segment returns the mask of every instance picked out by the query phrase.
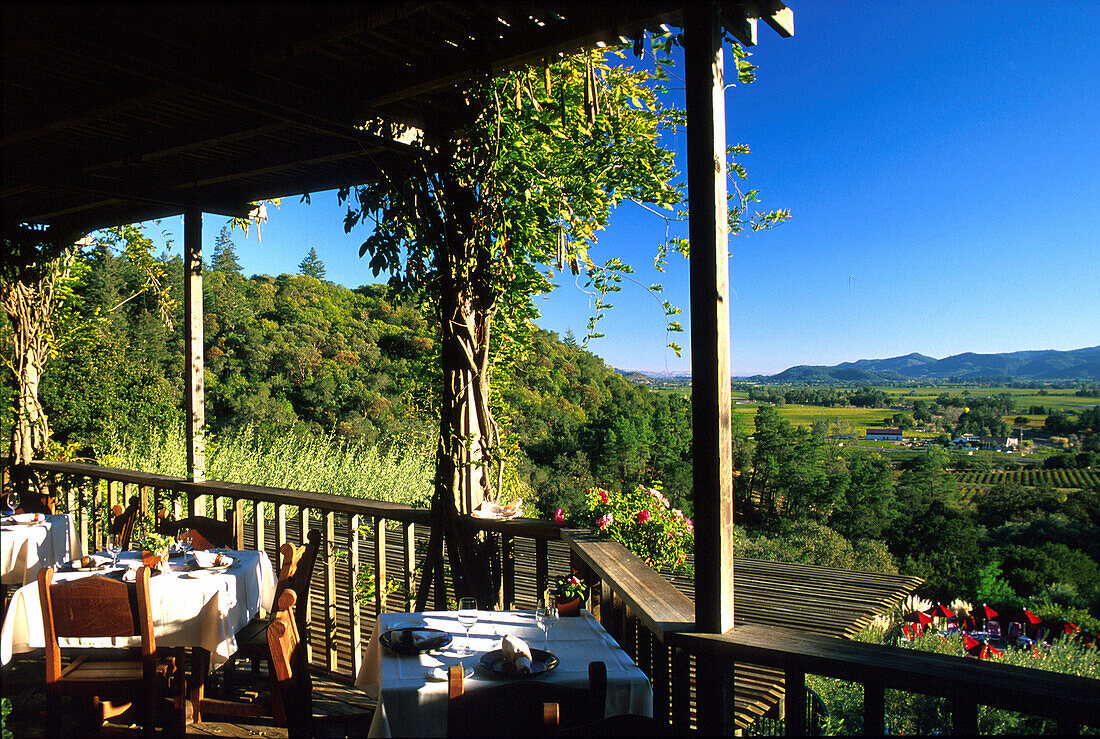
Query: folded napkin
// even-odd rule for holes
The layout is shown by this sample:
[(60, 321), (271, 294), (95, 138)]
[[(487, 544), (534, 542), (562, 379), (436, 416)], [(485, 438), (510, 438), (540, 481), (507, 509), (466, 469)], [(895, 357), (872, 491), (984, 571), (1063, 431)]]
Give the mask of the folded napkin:
[(73, 560), (67, 563), (67, 567), (78, 570), (82, 569), (97, 568), (109, 563), (113, 560), (109, 557), (94, 555), (81, 557), (83, 558)]
[(128, 582), (135, 582), (138, 569), (142, 566), (141, 563), (131, 562), (122, 576), (122, 580)]
[(502, 651), (504, 658), (502, 669), (520, 674), (531, 674), (531, 652), (529, 646), (521, 639), (512, 635), (506, 635), (502, 641)]
[(206, 568), (225, 566), (232, 564), (233, 559), (227, 555), (223, 555), (212, 551), (195, 551), (191, 553), (199, 567)]
[(39, 513), (23, 513), (21, 514), (16, 514), (5, 518), (5, 521), (9, 521), (13, 523), (21, 524), (40, 523), (46, 521), (46, 515)]

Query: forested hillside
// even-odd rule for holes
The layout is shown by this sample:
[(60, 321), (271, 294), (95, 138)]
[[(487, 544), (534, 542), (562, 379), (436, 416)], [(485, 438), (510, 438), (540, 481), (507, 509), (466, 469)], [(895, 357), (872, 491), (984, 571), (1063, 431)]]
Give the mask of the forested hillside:
[[(857, 569), (909, 572), (927, 578), (927, 594), (945, 600), (957, 597), (1000, 603), (1043, 603), (1081, 616), (1100, 609), (1100, 487), (1087, 478), (1079, 487), (1056, 489), (1046, 477), (1023, 483), (1005, 475), (988, 487), (960, 489), (963, 464), (936, 448), (901, 461), (831, 443), (829, 423), (797, 427), (777, 414), (780, 401), (877, 406), (888, 401), (876, 389), (789, 388), (780, 399), (772, 388), (753, 388), (763, 402), (751, 427), (734, 428), (734, 477), (740, 554)], [(227, 232), (222, 234), (205, 274), (206, 400), (209, 446), (222, 452), (253, 443), (279, 453), (285, 467), (293, 449), (308, 449), (313, 458), (368, 458), (391, 471), (351, 474), (330, 490), (379, 496), (379, 487), (403, 488), (404, 500), (424, 502), (428, 495), (439, 383), (437, 322), (413, 301), (397, 299), (382, 285), (346, 288), (310, 275), (242, 276)], [(567, 521), (580, 512), (585, 488), (625, 489), (659, 483), (674, 506), (691, 515), (691, 407), (685, 393), (658, 394), (626, 380), (567, 335), (561, 339), (530, 324), (521, 332), (502, 337), (492, 403), (505, 431), (504, 496), (528, 499), (527, 515), (548, 515), (563, 507)], [(122, 230), (83, 254), (66, 289), (70, 293), (58, 322), (58, 354), (45, 371), (41, 395), (55, 435), (51, 456), (141, 466), (141, 447), (179, 446), (182, 390), (182, 264), (178, 257), (151, 258), (152, 243), (140, 232)], [(1096, 447), (1097, 410), (1091, 409), (1075, 420), (1053, 415), (1052, 433), (1072, 427), (1086, 451)], [(0, 389), (5, 435), (11, 423), (11, 379), (7, 375)], [(995, 395), (988, 411), (997, 422), (1015, 411)], [(305, 474), (284, 484), (322, 486), (321, 476)], [(323, 264), (305, 259), (302, 268), (323, 276)], [(986, 406), (970, 397), (968, 414), (980, 414)], [(947, 396), (928, 408), (951, 405)]]
[[(384, 285), (369, 285), (352, 290), (308, 275), (242, 276), (227, 232), (223, 232), (204, 277), (207, 428), (212, 437), (248, 426), (266, 439), (300, 431), (381, 445), (430, 438), (436, 431), (435, 405), (439, 387), (438, 329), (416, 303), (394, 299)], [(510, 361), (496, 370), (494, 404), (507, 429), (509, 492), (537, 500), (544, 511), (579, 501), (585, 487), (596, 483), (613, 488), (659, 479), (682, 505), (690, 487), (690, 403), (686, 398), (658, 396), (625, 380), (568, 336), (564, 340), (532, 326), (506, 355)], [(123, 248), (127, 238), (148, 252), (151, 241), (130, 231), (109, 247), (110, 238), (83, 255), (73, 280), (57, 357), (48, 365), (41, 391), (60, 456), (96, 459), (118, 439), (137, 444), (182, 422), (182, 260), (170, 255), (153, 261), (171, 298), (162, 306), (148, 286), (148, 271)], [(2, 387), (5, 431), (10, 427), (10, 377)]]

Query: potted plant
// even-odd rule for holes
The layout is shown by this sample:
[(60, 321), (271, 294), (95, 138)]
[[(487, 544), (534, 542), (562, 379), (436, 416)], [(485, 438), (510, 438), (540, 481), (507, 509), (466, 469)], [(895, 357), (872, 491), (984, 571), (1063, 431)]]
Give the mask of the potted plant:
[(560, 577), (555, 580), (553, 591), (559, 615), (563, 617), (578, 616), (583, 601), (588, 597), (588, 587), (574, 570), (569, 575)]

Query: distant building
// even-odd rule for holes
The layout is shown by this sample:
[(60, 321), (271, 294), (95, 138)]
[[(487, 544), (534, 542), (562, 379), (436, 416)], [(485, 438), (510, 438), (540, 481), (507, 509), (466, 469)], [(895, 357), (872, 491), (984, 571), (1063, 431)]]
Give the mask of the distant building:
[(1019, 442), (1019, 438), (1009, 437), (1001, 437), (981, 436), (979, 442), (982, 450), (1006, 451), (1012, 449), (1018, 448)]
[(949, 445), (955, 448), (964, 448), (979, 447), (981, 444), (981, 437), (973, 434), (963, 434), (963, 435), (949, 442)]
[(866, 440), (873, 441), (880, 441), (884, 440), (901, 441), (903, 440), (902, 430), (898, 428), (868, 428), (866, 432)]

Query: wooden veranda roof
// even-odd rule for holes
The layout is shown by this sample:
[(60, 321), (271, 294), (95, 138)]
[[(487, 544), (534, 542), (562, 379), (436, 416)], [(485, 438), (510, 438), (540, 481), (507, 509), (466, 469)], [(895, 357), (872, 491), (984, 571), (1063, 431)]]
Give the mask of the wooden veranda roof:
[[(289, 2), (271, 7), (253, 3), (5, 4), (0, 8), (2, 96), (0, 210), (6, 228), (25, 222), (77, 231), (171, 215), (196, 207), (212, 214), (243, 215), (248, 202), (361, 183), (422, 154), (424, 139), (444, 125), (459, 103), (455, 84), (474, 73), (542, 59), (598, 42), (614, 43), (679, 18), (679, 3), (657, 0), (626, 3), (551, 3), (379, 2), (333, 5)], [(730, 3), (728, 14), (759, 14), (759, 8)]]

